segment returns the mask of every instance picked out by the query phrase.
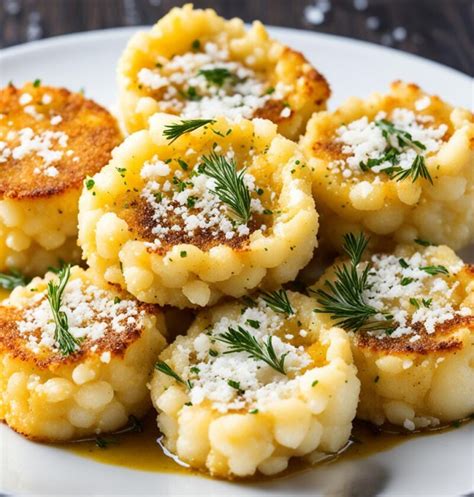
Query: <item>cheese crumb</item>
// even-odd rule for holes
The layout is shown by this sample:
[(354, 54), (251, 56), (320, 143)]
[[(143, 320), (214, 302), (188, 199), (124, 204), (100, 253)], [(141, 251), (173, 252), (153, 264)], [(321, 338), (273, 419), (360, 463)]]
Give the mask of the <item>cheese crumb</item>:
[[(208, 42), (203, 45), (203, 52), (191, 52), (175, 56), (168, 60), (161, 57), (156, 68), (141, 68), (137, 75), (138, 83), (154, 91), (160, 91), (161, 110), (180, 114), (185, 119), (204, 118), (208, 120), (222, 115), (233, 122), (243, 118), (251, 119), (256, 110), (263, 107), (269, 99), (283, 99), (292, 88), (283, 85), (277, 86), (272, 94), (268, 94), (263, 78), (252, 69), (238, 62), (229, 60), (231, 54), (225, 49), (220, 48), (214, 43)], [(291, 115), (291, 109), (285, 108), (282, 112), (282, 118)], [(222, 74), (214, 80), (212, 74)]]
[[(247, 237), (250, 233), (249, 225), (236, 223), (232, 218), (228, 208), (214, 192), (216, 185), (215, 180), (202, 173), (196, 168), (189, 175), (178, 169), (172, 173), (170, 166), (162, 161), (158, 157), (154, 157), (143, 165), (140, 174), (142, 178), (148, 179), (140, 195), (152, 209), (154, 224), (151, 232), (157, 237), (153, 243), (147, 242), (147, 246), (152, 249), (160, 248), (167, 235), (174, 233), (181, 233), (181, 243), (192, 243), (192, 238), (198, 233), (214, 238), (222, 236), (227, 240), (231, 240), (237, 237)], [(255, 178), (250, 173), (245, 173), (244, 181), (250, 192), (256, 192)], [(263, 207), (259, 199), (251, 199), (251, 213), (263, 213)]]
[[(434, 333), (437, 326), (459, 316), (471, 315), (471, 311), (467, 308), (463, 307), (456, 309), (451, 300), (459, 283), (452, 279), (464, 266), (462, 262), (450, 264), (445, 267), (449, 274), (439, 273), (433, 275), (423, 269), (430, 266), (430, 256), (437, 247), (428, 247), (422, 252), (416, 252), (410, 257), (400, 258), (394, 255), (374, 255), (371, 259), (372, 267), (368, 275), (367, 282), (368, 287), (363, 293), (363, 300), (380, 313), (375, 318), (380, 321), (384, 321), (387, 314), (392, 316), (391, 321), (396, 325), (389, 337), (397, 338), (407, 335), (414, 335), (410, 341), (416, 341), (420, 338), (414, 326), (421, 323), (428, 334)], [(371, 331), (370, 333), (381, 338), (386, 338), (387, 334), (383, 331)], [(407, 368), (411, 366), (407, 362), (402, 366)]]
[[(193, 388), (189, 390), (190, 400), (194, 406), (209, 401), (217, 411), (222, 412), (237, 409), (247, 409), (251, 406), (263, 411), (269, 401), (284, 397), (295, 388), (298, 373), (303, 372), (312, 362), (311, 357), (304, 351), (304, 347), (296, 347), (286, 341), (294, 338), (292, 334), (285, 333), (285, 325), (289, 319), (296, 319), (296, 316), (284, 317), (270, 309), (261, 298), (257, 298), (255, 307), (243, 308), (238, 318), (231, 319), (225, 316), (218, 320), (207, 330), (197, 336), (191, 344), (182, 346), (181, 351), (187, 355), (187, 365), (182, 373), (183, 379), (191, 381)], [(213, 338), (229, 331), (229, 327), (235, 328), (240, 326), (245, 329), (260, 343), (266, 343), (272, 336), (272, 344), (278, 357), (285, 354), (285, 366), (286, 376), (280, 373), (264, 362), (250, 357), (244, 352), (225, 354), (229, 346)], [(249, 323), (258, 323), (258, 328), (249, 325)], [(234, 388), (236, 384), (240, 385), (238, 389)]]
[[(123, 299), (116, 303), (111, 293), (96, 286), (87, 284), (79, 278), (68, 281), (63, 296), (61, 310), (66, 313), (70, 333), (77, 339), (87, 342), (98, 342), (110, 333), (118, 334), (125, 333), (130, 325), (141, 326), (142, 322), (143, 312), (138, 309), (136, 302)], [(46, 349), (57, 351), (58, 346), (54, 338), (55, 323), (47, 296), (47, 290), (36, 292), (32, 299), (32, 304), (24, 310), (22, 319), (18, 323), (18, 331), (27, 341), (27, 347), (36, 354), (42, 353)], [(110, 359), (110, 352), (106, 350), (101, 356), (101, 361), (107, 363)], [(4, 305), (9, 305), (8, 298)]]
[[(376, 126), (376, 121), (385, 119), (392, 123), (397, 129), (409, 133), (415, 142), (420, 142), (425, 148), (422, 155), (426, 156), (437, 152), (442, 144), (442, 140), (448, 128), (445, 124), (435, 127), (424, 126), (426, 122), (434, 119), (430, 116), (418, 115), (406, 108), (396, 108), (389, 114), (380, 111), (372, 122), (365, 116), (346, 125), (341, 126), (336, 130), (334, 142), (340, 144), (342, 153), (346, 155), (345, 159), (331, 162), (329, 167), (335, 172), (342, 172), (344, 177), (345, 170), (357, 175), (362, 174), (361, 164), (366, 164), (370, 160), (379, 160), (384, 154), (389, 145), (399, 150), (399, 154), (396, 165), (403, 170), (410, 169), (419, 151), (409, 147), (401, 148), (395, 136), (389, 135), (387, 140), (380, 126)], [(381, 173), (395, 165), (387, 160), (370, 168), (373, 173)]]
[(19, 101), (20, 105), (24, 106), (30, 103), (33, 99), (33, 97), (28, 93), (24, 93), (20, 96)]

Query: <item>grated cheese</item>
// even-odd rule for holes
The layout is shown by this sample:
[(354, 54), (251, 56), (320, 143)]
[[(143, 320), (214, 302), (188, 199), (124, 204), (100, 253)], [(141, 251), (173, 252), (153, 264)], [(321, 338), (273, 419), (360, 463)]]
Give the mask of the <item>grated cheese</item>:
[[(271, 96), (267, 94), (265, 82), (250, 68), (245, 66), (238, 62), (229, 60), (229, 54), (227, 50), (219, 48), (216, 44), (209, 42), (204, 45), (204, 51), (196, 53), (189, 52), (182, 55), (176, 55), (169, 60), (162, 58), (158, 61), (160, 67), (155, 69), (143, 68), (139, 71), (137, 77), (140, 84), (154, 91), (159, 91), (162, 110), (176, 112), (186, 119), (204, 118), (211, 119), (219, 116), (223, 116), (233, 121), (243, 118), (251, 119), (256, 110), (264, 106), (269, 99), (283, 99), (291, 89), (286, 85), (278, 84)], [(213, 84), (199, 71), (210, 71), (217, 70), (228, 70), (229, 77), (223, 78), (222, 84)], [(291, 113), (291, 108), (285, 107), (282, 112), (282, 117), (288, 117)]]
[[(381, 313), (376, 316), (376, 320), (385, 321), (384, 314), (392, 315), (396, 328), (390, 336), (396, 338), (406, 335), (413, 335), (413, 341), (420, 339), (413, 326), (420, 322), (429, 334), (435, 333), (437, 326), (450, 320), (457, 316), (470, 315), (470, 310), (465, 307), (457, 309), (453, 306), (452, 299), (453, 294), (459, 284), (451, 278), (463, 268), (463, 261), (445, 266), (450, 275), (441, 274), (431, 275), (420, 268), (430, 266), (429, 262), (433, 247), (428, 247), (423, 253), (417, 252), (410, 257), (403, 258), (403, 266), (399, 257), (392, 255), (375, 255), (371, 257), (372, 268), (369, 274), (367, 282), (369, 289), (364, 291), (363, 298), (366, 303)], [(388, 336), (382, 331), (374, 331), (370, 333), (383, 337)], [(418, 303), (414, 306), (413, 299)]]
[[(191, 381), (193, 386), (189, 393), (192, 404), (197, 405), (207, 401), (212, 402), (214, 408), (221, 412), (258, 406), (263, 412), (266, 403), (272, 400), (291, 396), (297, 382), (296, 376), (311, 364), (312, 360), (302, 347), (296, 347), (284, 340), (290, 340), (285, 334), (285, 321), (296, 320), (295, 316), (286, 317), (271, 310), (259, 297), (255, 307), (245, 308), (237, 319), (223, 317), (214, 324), (207, 334), (201, 332), (190, 345), (180, 344), (181, 352), (186, 353), (190, 361), (183, 373), (182, 377)], [(285, 355), (285, 368), (287, 375), (281, 374), (262, 361), (251, 358), (244, 352), (225, 354), (229, 346), (213, 339), (214, 336), (227, 332), (229, 328), (240, 326), (248, 331), (260, 342), (266, 341), (270, 336), (277, 356)], [(249, 325), (249, 322), (258, 322), (258, 329)], [(228, 382), (237, 382), (239, 389), (232, 387)], [(211, 349), (215, 352), (212, 356), (208, 353)]]
[[(96, 342), (102, 339), (108, 333), (125, 333), (128, 325), (140, 326), (143, 312), (138, 309), (136, 302), (129, 300), (114, 301), (114, 296), (109, 292), (96, 286), (87, 284), (78, 278), (68, 282), (63, 295), (61, 310), (67, 314), (70, 333), (76, 338)], [(18, 322), (18, 331), (27, 341), (27, 347), (36, 354), (46, 350), (58, 351), (58, 347), (54, 339), (55, 325), (50, 305), (47, 299), (47, 289), (34, 294), (31, 305), (24, 312), (22, 320)], [(104, 363), (110, 356), (106, 352), (100, 357)], [(8, 299), (4, 302), (8, 306)]]
[(33, 97), (28, 93), (24, 93), (19, 97), (19, 101), (20, 105), (24, 106), (30, 103), (33, 99)]
[[(366, 163), (370, 159), (378, 159), (382, 157), (387, 147), (387, 140), (384, 136), (381, 128), (374, 123), (378, 120), (386, 119), (393, 123), (396, 128), (409, 133), (415, 141), (422, 143), (426, 148), (423, 152), (424, 156), (437, 152), (442, 144), (442, 139), (448, 128), (444, 123), (436, 128), (424, 125), (434, 119), (430, 116), (424, 115), (418, 115), (406, 108), (396, 108), (389, 114), (380, 111), (372, 122), (365, 116), (346, 125), (341, 126), (336, 130), (335, 142), (341, 144), (341, 150), (346, 156), (343, 160), (339, 159), (330, 163), (331, 170), (336, 173), (341, 172), (346, 178), (364, 173), (359, 164)], [(413, 148), (402, 148), (397, 165), (405, 170), (410, 168), (419, 152)], [(371, 171), (377, 174), (394, 165), (390, 162), (385, 161), (379, 165), (372, 167)], [(400, 150), (396, 137), (389, 136), (389, 144)]]
[[(171, 232), (182, 232), (184, 239), (192, 243), (192, 239), (196, 232), (209, 233), (213, 238), (223, 234), (226, 240), (230, 240), (236, 237), (244, 237), (250, 234), (249, 224), (238, 224), (232, 218), (227, 207), (213, 191), (216, 185), (215, 180), (194, 169), (193, 174), (185, 177), (181, 170), (172, 171), (168, 165), (155, 156), (152, 160), (146, 162), (141, 169), (141, 177), (148, 180), (141, 192), (141, 196), (151, 208), (153, 213), (154, 226), (151, 231), (156, 237), (155, 241), (146, 245), (151, 248), (160, 247), (164, 238)], [(250, 192), (256, 192), (258, 188), (255, 183), (255, 179), (250, 173), (245, 173), (244, 181)], [(264, 209), (259, 198), (251, 198), (251, 213), (262, 213)], [(234, 156), (231, 149), (226, 155), (230, 158)], [(172, 182), (179, 182), (180, 188), (176, 187)], [(260, 230), (264, 231), (266, 227), (261, 225)]]
[(6, 162), (10, 157), (15, 160), (20, 160), (29, 155), (33, 154), (42, 159), (42, 166), (47, 176), (55, 176), (58, 172), (56, 168), (51, 169), (52, 164), (61, 160), (63, 156), (63, 149), (67, 148), (69, 136), (65, 133), (61, 131), (53, 131), (47, 130), (37, 134), (29, 126), (16, 132), (11, 130), (7, 135), (7, 141), (16, 143), (16, 145), (10, 144), (4, 141), (0, 142), (0, 163)]

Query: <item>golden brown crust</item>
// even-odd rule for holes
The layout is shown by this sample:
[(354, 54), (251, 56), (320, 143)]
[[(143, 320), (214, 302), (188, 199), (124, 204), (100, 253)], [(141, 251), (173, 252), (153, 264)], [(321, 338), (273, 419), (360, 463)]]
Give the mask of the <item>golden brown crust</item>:
[(376, 353), (380, 352), (387, 353), (394, 355), (403, 355), (409, 353), (415, 353), (421, 355), (427, 355), (432, 353), (451, 352), (462, 349), (464, 343), (456, 337), (456, 332), (462, 328), (467, 328), (474, 331), (474, 316), (458, 316), (453, 319), (437, 326), (434, 333), (428, 334), (421, 323), (413, 324), (412, 326), (420, 337), (417, 341), (411, 342), (404, 336), (397, 338), (393, 338), (389, 336), (381, 338), (362, 332), (357, 332), (355, 335), (356, 346), (360, 349), (365, 349)]
[[(147, 251), (163, 255), (175, 245), (188, 243), (193, 245), (204, 251), (208, 251), (213, 247), (220, 245), (225, 245), (237, 251), (245, 251), (248, 244), (250, 235), (240, 236), (235, 236), (231, 239), (226, 239), (223, 232), (213, 233), (209, 230), (196, 229), (192, 237), (185, 233), (184, 228), (182, 217), (169, 215), (166, 219), (161, 221), (160, 226), (167, 227), (171, 227), (175, 225), (183, 226), (183, 230), (177, 231), (171, 230), (160, 238), (161, 243), (159, 247), (149, 247)], [(157, 225), (154, 215), (153, 208), (147, 203), (141, 200), (134, 200), (127, 204), (128, 208), (123, 210), (120, 215), (128, 224), (130, 232), (134, 233), (138, 240), (152, 243), (156, 238), (152, 231)], [(254, 219), (249, 221), (248, 226), (251, 233), (258, 229), (260, 223)]]
[[(325, 103), (329, 98), (331, 94), (330, 86), (324, 76), (314, 68), (310, 66), (303, 54), (288, 47), (284, 47), (281, 58), (285, 58), (289, 59), (298, 71), (294, 78), (303, 82), (304, 87), (303, 92), (305, 99), (317, 106), (320, 110), (325, 108)], [(284, 117), (280, 114), (287, 104), (287, 103), (281, 100), (277, 100), (269, 99), (262, 108), (257, 109), (254, 114), (254, 117), (268, 119), (277, 124), (280, 124), (286, 121), (290, 121), (294, 113), (293, 109), (288, 116)]]
[(0, 423), (4, 424), (14, 431), (16, 433), (20, 435), (33, 442), (46, 443), (50, 443), (53, 441), (52, 440), (46, 437), (42, 437), (32, 436), (32, 435), (28, 433), (18, 429), (17, 427), (9, 425), (3, 418), (0, 422)]
[[(321, 133), (320, 139), (311, 144), (311, 149), (314, 156), (326, 161), (344, 160), (348, 155), (342, 152), (342, 144), (334, 141), (334, 133), (338, 126), (330, 126)], [(433, 119), (427, 126), (434, 127), (443, 124), (448, 125), (448, 130), (442, 138), (442, 142), (447, 142), (451, 137), (454, 131), (450, 118), (451, 107), (447, 106), (438, 96), (430, 96), (431, 103), (428, 113)], [(374, 110), (379, 111), (381, 110), (389, 114), (396, 108), (400, 108), (407, 107), (407, 97), (403, 98), (399, 95), (387, 94), (383, 101), (383, 106)], [(410, 83), (404, 83), (400, 81), (396, 81), (391, 84), (392, 91), (397, 91), (398, 87), (403, 87), (413, 101), (421, 94), (421, 90), (416, 84)], [(333, 121), (340, 124), (345, 120), (340, 111), (337, 110), (333, 113), (334, 117)], [(425, 113), (419, 111), (420, 115)], [(370, 116), (371, 119), (375, 116)]]
[[(59, 352), (50, 350), (46, 353), (36, 354), (27, 347), (27, 340), (18, 332), (18, 324), (23, 318), (25, 310), (9, 306), (0, 305), (0, 354), (7, 354), (11, 357), (34, 365), (38, 368), (51, 370), (60, 367), (73, 365), (82, 361), (90, 354), (99, 355), (103, 352), (110, 352), (112, 357), (123, 357), (128, 348), (141, 337), (144, 328), (137, 323), (125, 325), (126, 331), (116, 334), (109, 323), (102, 338), (93, 341), (89, 338), (81, 342), (80, 350), (68, 356), (64, 356)], [(158, 306), (147, 304), (137, 303), (138, 310), (149, 313), (158, 311)], [(39, 336), (42, 330), (37, 330), (35, 335)]]
[[(0, 113), (4, 116), (0, 121), (0, 140), (4, 140), (10, 130), (18, 131), (29, 126), (36, 134), (47, 130), (64, 132), (69, 136), (66, 150), (73, 150), (73, 155), (63, 154), (62, 158), (54, 163), (54, 167), (58, 170), (59, 174), (53, 177), (34, 174), (34, 169), (42, 165), (42, 159), (35, 154), (28, 154), (22, 159), (15, 160), (11, 156), (0, 166), (0, 194), (3, 198), (22, 199), (45, 198), (61, 194), (80, 187), (85, 177), (95, 174), (110, 160), (112, 149), (120, 143), (122, 139), (116, 120), (108, 111), (91, 100), (86, 99), (80, 94), (71, 92), (66, 89), (43, 86), (36, 87), (30, 83), (19, 89), (12, 85), (0, 90)], [(24, 92), (30, 94), (33, 99), (28, 105), (34, 105), (37, 113), (46, 116), (39, 120), (24, 111), (25, 106), (20, 104), (19, 99)], [(62, 117), (61, 122), (53, 126), (49, 122), (53, 115)], [(52, 96), (52, 102), (45, 104), (42, 100), (44, 95)], [(15, 147), (18, 140), (12, 142)]]

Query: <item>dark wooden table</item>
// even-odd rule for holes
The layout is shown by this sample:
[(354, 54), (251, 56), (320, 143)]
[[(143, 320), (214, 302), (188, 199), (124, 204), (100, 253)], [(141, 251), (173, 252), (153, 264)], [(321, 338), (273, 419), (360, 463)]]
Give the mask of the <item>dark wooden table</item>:
[[(474, 2), (470, 0), (202, 0), (194, 0), (195, 6), (213, 8), (226, 17), (239, 16), (248, 21), (259, 19), (268, 24), (307, 29), (356, 38), (393, 47), (423, 56), (450, 66), (469, 74), (473, 74), (474, 60)], [(130, 25), (151, 24), (173, 6), (185, 3), (171, 0), (0, 0), (0, 43), (3, 47), (60, 34)]]

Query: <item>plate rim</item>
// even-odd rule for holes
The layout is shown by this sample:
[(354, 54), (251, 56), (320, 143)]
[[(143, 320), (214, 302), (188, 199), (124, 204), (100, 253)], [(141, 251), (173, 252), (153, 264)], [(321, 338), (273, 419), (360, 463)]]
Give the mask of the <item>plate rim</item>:
[[(356, 50), (370, 51), (375, 54), (389, 53), (401, 59), (407, 59), (422, 66), (429, 66), (464, 81), (470, 81), (472, 86), (473, 80), (470, 76), (458, 70), (432, 60), (394, 48), (365, 41), (342, 36), (317, 32), (308, 30), (275, 26), (268, 25), (270, 32), (276, 36), (281, 35), (286, 35), (300, 38), (312, 38), (312, 43), (325, 42), (341, 47), (345, 47), (349, 45)], [(84, 32), (64, 34), (0, 49), (0, 71), (2, 62), (19, 56), (62, 46), (66, 49), (68, 45), (81, 44), (90, 40), (109, 40), (131, 34), (137, 31), (151, 28), (145, 24), (138, 26), (131, 26), (92, 30)], [(0, 494), (5, 491), (9, 496), (16, 495), (24, 495), (20, 492), (9, 492), (0, 485)], [(474, 426), (470, 422), (472, 431)]]

